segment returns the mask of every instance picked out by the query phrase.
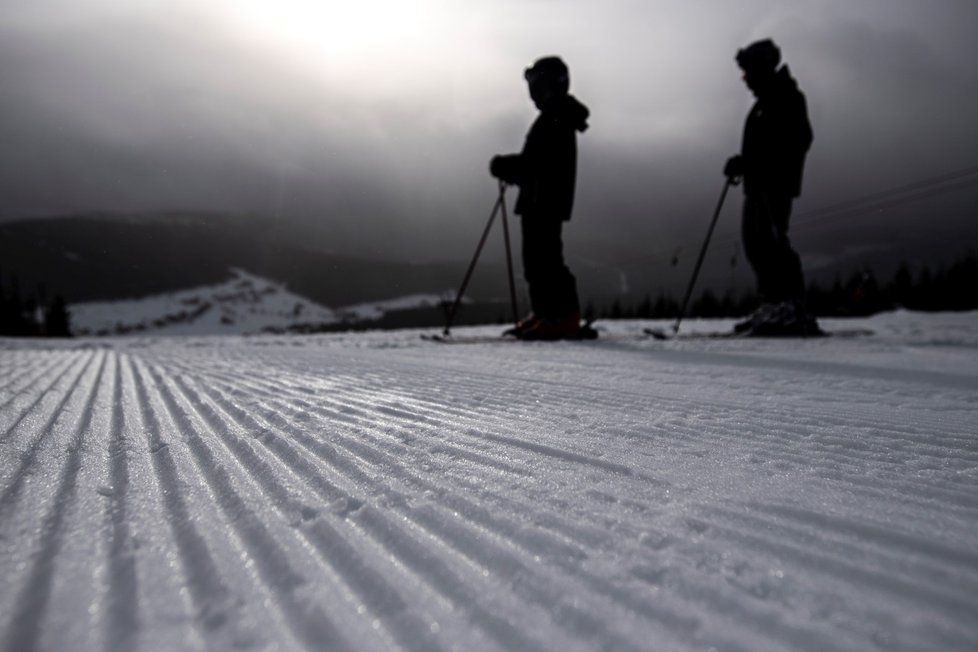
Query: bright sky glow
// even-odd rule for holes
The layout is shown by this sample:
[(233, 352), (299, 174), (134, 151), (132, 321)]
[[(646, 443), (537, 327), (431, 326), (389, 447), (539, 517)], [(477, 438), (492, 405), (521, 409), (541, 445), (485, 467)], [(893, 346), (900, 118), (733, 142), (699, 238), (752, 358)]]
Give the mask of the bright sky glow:
[(408, 49), (423, 47), (437, 36), (439, 12), (434, 11), (432, 2), (421, 0), (408, 1), (400, 0), (329, 0), (324, 2), (315, 0), (246, 0), (234, 3), (235, 11), (230, 13), (255, 32), (300, 50), (315, 51), (328, 58), (345, 58), (350, 57), (383, 58)]
[(345, 84), (347, 91), (378, 86), (378, 82), (390, 90), (397, 89), (399, 79), (410, 80), (412, 70), (430, 71), (438, 67), (447, 43), (458, 36), (457, 13), (438, 0), (328, 0), (324, 2), (315, 0), (242, 0), (230, 6), (224, 17), (250, 38), (255, 39), (287, 59), (297, 61)]

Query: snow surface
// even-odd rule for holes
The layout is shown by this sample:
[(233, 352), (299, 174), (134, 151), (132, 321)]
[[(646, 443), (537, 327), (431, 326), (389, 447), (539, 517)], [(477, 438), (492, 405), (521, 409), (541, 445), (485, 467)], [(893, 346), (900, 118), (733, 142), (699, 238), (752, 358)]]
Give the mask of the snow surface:
[[(0, 341), (0, 650), (730, 650), (975, 650), (978, 628), (978, 313), (927, 315), (899, 312), (864, 320), (826, 321), (830, 328), (871, 327), (872, 337), (803, 340), (642, 340), (628, 335), (649, 324), (613, 323), (599, 342), (446, 345), (421, 341), (416, 331), (300, 336), (82, 339), (64, 342)], [(688, 322), (689, 330), (722, 328), (726, 322)], [(459, 335), (497, 332), (487, 327), (457, 330)]]

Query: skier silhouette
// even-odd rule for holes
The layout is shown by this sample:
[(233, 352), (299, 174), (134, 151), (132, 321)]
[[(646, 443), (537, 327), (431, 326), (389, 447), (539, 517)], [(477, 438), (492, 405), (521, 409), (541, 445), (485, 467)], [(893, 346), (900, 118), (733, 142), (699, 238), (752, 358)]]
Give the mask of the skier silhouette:
[(521, 215), (522, 258), (525, 279), (529, 287), (532, 313), (507, 332), (522, 339), (533, 340), (575, 339), (583, 336), (576, 281), (563, 259), (562, 225), (571, 218), (575, 189), (577, 150), (576, 133), (586, 131), (589, 110), (569, 93), (569, 72), (565, 63), (555, 55), (538, 60), (524, 72), (531, 99), (540, 112), (527, 134), (521, 153), (494, 156), (490, 164), (490, 174), (506, 183), (517, 185), (520, 190), (514, 213)]
[(787, 65), (781, 65), (781, 51), (769, 38), (740, 49), (735, 57), (747, 86), (757, 99), (746, 118), (741, 152), (728, 160), (723, 173), (730, 178), (742, 177), (745, 196), (742, 219), (742, 238), (746, 256), (755, 274), (762, 305), (734, 328), (739, 332), (747, 331), (761, 335), (796, 335), (817, 334), (819, 329), (814, 317), (807, 313), (804, 298), (805, 288), (801, 263), (787, 236), (793, 200), (800, 195), (805, 158), (813, 139), (805, 97), (792, 77)]

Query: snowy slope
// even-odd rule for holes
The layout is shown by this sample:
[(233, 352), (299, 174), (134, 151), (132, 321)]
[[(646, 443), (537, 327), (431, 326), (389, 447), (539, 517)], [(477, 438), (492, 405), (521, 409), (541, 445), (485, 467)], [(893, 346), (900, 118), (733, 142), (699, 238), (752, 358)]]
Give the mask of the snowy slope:
[[(116, 650), (973, 650), (978, 632), (978, 315), (921, 315), (903, 312), (828, 326), (869, 326), (877, 335), (863, 339), (646, 341), (622, 337), (587, 343), (438, 345), (407, 331), (303, 337), (104, 339), (63, 343), (0, 341), (0, 650)], [(641, 324), (609, 325), (609, 334), (637, 331)], [(719, 323), (690, 322), (689, 329), (719, 328)]]
[(159, 335), (200, 335), (256, 333), (269, 330), (280, 330), (293, 326), (336, 323), (341, 320), (333, 311), (289, 292), (284, 286), (238, 269), (231, 269), (232, 278), (222, 284), (191, 289), (134, 300), (72, 304), (71, 309), (72, 331), (79, 335), (112, 335), (137, 333)]
[(388, 312), (438, 304), (441, 299), (434, 295), (413, 295), (387, 301), (353, 305), (334, 310), (320, 305), (289, 291), (283, 284), (260, 277), (239, 269), (231, 269), (231, 279), (218, 285), (200, 287), (133, 300), (73, 304), (70, 308), (73, 333), (84, 336), (99, 335), (231, 335), (294, 331), (334, 324), (351, 323), (380, 319)]

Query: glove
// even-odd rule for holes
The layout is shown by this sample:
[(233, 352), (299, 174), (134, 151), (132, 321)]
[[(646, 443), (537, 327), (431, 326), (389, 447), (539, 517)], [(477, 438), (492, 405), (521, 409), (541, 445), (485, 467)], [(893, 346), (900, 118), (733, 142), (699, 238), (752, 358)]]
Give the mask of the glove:
[(521, 168), (521, 157), (518, 153), (511, 155), (498, 155), (493, 157), (490, 162), (490, 174), (508, 184), (519, 184), (521, 176), (520, 172)]
[(728, 159), (723, 171), (724, 176), (730, 179), (737, 179), (743, 176), (744, 170), (744, 165), (742, 156), (736, 155)]
[(502, 179), (502, 170), (504, 166), (504, 161), (502, 156), (497, 155), (491, 159), (489, 168), (491, 176)]

